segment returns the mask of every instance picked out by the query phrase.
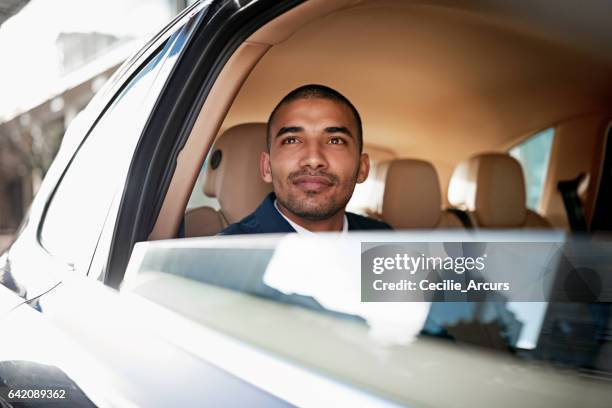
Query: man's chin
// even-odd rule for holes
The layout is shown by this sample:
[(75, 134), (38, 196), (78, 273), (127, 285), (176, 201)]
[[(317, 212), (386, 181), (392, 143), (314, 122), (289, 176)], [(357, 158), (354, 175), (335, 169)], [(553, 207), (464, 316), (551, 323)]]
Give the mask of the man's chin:
[(290, 211), (299, 217), (305, 220), (313, 222), (321, 221), (329, 219), (338, 213), (341, 210), (335, 210), (324, 208), (297, 208)]
[(294, 202), (295, 201), (303, 205), (303, 206), (315, 209), (324, 207), (330, 203), (330, 201), (335, 201), (333, 194), (327, 194), (323, 192), (319, 191), (313, 191), (309, 190), (295, 196)]
[(310, 195), (305, 193), (293, 197), (286, 202), (282, 202), (285, 200), (279, 200), (282, 206), (295, 215), (303, 219), (310, 221), (321, 221), (332, 217), (343, 209), (341, 208), (333, 208), (336, 206), (330, 206), (330, 199), (321, 195), (320, 193), (314, 193)]

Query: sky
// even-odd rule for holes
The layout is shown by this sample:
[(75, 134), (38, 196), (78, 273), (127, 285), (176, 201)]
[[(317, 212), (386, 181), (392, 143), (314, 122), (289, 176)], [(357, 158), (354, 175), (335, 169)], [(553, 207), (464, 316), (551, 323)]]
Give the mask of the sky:
[(163, 27), (173, 17), (172, 0), (31, 0), (20, 12), (0, 26), (0, 117), (22, 106), (28, 106), (28, 102), (48, 93), (60, 76), (59, 61), (55, 43), (58, 34), (62, 32), (97, 32), (111, 34), (120, 37), (148, 37)]

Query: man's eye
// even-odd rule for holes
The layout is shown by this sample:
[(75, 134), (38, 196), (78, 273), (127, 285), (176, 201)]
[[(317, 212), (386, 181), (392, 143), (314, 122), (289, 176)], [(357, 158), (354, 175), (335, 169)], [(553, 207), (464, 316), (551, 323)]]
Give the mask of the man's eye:
[(330, 139), (330, 144), (338, 144), (336, 145), (346, 144), (346, 143), (343, 139), (336, 137)]
[(297, 138), (293, 137), (288, 137), (284, 139), (283, 138), (282, 144), (293, 144), (297, 143)]

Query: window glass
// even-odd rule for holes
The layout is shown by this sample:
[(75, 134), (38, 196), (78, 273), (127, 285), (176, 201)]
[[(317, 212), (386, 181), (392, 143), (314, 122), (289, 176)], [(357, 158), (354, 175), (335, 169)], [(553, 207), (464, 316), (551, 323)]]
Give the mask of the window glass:
[(362, 183), (356, 184), (353, 194), (347, 205), (346, 210), (347, 211), (367, 216), (375, 216), (380, 214), (383, 199), (386, 173), (380, 162), (371, 159), (370, 164), (370, 171), (367, 179)]
[(108, 214), (112, 201), (116, 194), (121, 194), (132, 156), (149, 115), (166, 79), (185, 41), (187, 27), (171, 37), (142, 69), (135, 75), (118, 95), (91, 131), (89, 135), (77, 152), (54, 194), (46, 214), (41, 232), (41, 243), (51, 254), (72, 265), (77, 270), (86, 272), (105, 220)]
[(201, 168), (195, 185), (188, 202), (187, 206), (187, 210), (194, 208), (203, 207), (210, 207), (216, 210), (220, 210), (220, 205), (217, 198), (207, 196), (204, 192), (204, 184), (206, 176), (206, 170), (208, 167), (209, 160), (213, 150), (211, 150), (207, 156), (205, 161)]
[(527, 202), (527, 208), (537, 211), (544, 188), (554, 135), (554, 128), (549, 128), (534, 135), (524, 142), (516, 146), (509, 151), (510, 155), (517, 159), (522, 165), (525, 178)]
[[(574, 251), (581, 248), (596, 256), (610, 255), (605, 246), (592, 247), (579, 240), (563, 243), (563, 233), (508, 234), (455, 231), (430, 233), (364, 232), (358, 236), (343, 236), (331, 233), (305, 237), (298, 234), (249, 236), (238, 239), (222, 237), (186, 242), (178, 240), (137, 245), (135, 260), (127, 272), (123, 287), (197, 323), (293, 363), (300, 364), (359, 387), (369, 388), (387, 397), (413, 401), (416, 390), (405, 388), (427, 366), (435, 376), (436, 367), (454, 372), (447, 378), (462, 379), (467, 363), (485, 378), (501, 366), (513, 364), (497, 383), (501, 391), (530, 373), (536, 376), (538, 364), (559, 363), (567, 375), (570, 368), (591, 370), (609, 376), (610, 367), (602, 356), (609, 344), (604, 335), (611, 311), (608, 304), (530, 302), (502, 294), (484, 297), (482, 301), (401, 301), (402, 297), (391, 294), (387, 301), (363, 301), (364, 273), (364, 245), (380, 242), (438, 243), (432, 253), (453, 256), (449, 242), (467, 242), (472, 239), (483, 249), (497, 241), (501, 252), (488, 252), (496, 260), (488, 265), (488, 274), (494, 270), (514, 271), (517, 265), (532, 265), (521, 271), (535, 275), (539, 269), (552, 281), (563, 284), (565, 271), (551, 260), (551, 249), (566, 245)], [(513, 263), (502, 261), (515, 258), (516, 251), (507, 242), (531, 247), (535, 241), (549, 248)], [(427, 282), (440, 271), (419, 270), (415, 280)], [(193, 353), (207, 352), (199, 342), (193, 346)], [(190, 332), (175, 333), (177, 340), (192, 337)], [(401, 282), (394, 265), (390, 282)], [(543, 287), (542, 300), (557, 290)], [(542, 396), (537, 384), (530, 391)], [(560, 376), (550, 376), (550, 381), (562, 381)], [(425, 389), (422, 396), (430, 398), (432, 393)], [(542, 377), (553, 374), (550, 366)], [(431, 406), (446, 406), (442, 402)]]

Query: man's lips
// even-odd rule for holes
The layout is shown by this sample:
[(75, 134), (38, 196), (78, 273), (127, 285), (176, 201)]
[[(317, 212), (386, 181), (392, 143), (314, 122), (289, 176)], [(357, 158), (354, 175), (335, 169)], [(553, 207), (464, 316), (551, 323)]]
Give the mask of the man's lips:
[(305, 190), (310, 191), (315, 190), (320, 190), (329, 187), (333, 185), (332, 181), (325, 177), (317, 176), (299, 176), (292, 181), (297, 186)]

